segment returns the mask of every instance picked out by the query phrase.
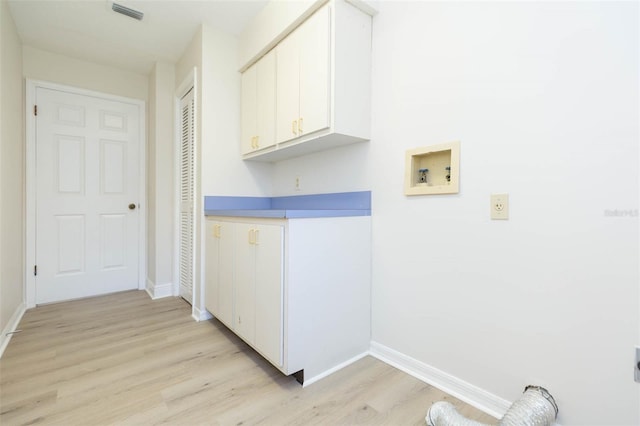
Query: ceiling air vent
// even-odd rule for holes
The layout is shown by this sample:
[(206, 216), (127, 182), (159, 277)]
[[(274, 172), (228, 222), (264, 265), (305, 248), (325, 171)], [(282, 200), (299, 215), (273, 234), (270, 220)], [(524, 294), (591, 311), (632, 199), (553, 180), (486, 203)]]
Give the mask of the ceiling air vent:
[(130, 17), (138, 20), (142, 20), (144, 13), (127, 7), (117, 3), (113, 2), (112, 5), (112, 10), (116, 12)]

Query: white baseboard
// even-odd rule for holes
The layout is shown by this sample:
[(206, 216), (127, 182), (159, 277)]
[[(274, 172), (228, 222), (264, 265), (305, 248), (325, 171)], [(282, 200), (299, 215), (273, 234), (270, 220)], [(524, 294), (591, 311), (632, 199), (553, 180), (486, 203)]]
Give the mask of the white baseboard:
[(209, 319), (213, 318), (213, 314), (212, 316), (206, 309), (202, 310), (194, 306), (193, 305), (192, 312), (192, 316), (197, 322), (209, 320)]
[(447, 373), (401, 353), (376, 342), (371, 342), (371, 355), (392, 366), (453, 396), (498, 419), (502, 418), (512, 403)]
[(363, 358), (369, 354), (368, 351), (358, 355), (323, 372), (315, 376), (308, 379), (304, 378), (303, 387), (306, 387), (334, 373)]
[(0, 359), (13, 335), (12, 333), (16, 331), (19, 324), (23, 316), (26, 311), (26, 305), (22, 302), (17, 308), (8, 323), (4, 328), (0, 337)]
[(173, 283), (157, 284), (153, 283), (151, 280), (147, 279), (146, 285), (145, 289), (152, 299), (156, 299), (173, 296)]

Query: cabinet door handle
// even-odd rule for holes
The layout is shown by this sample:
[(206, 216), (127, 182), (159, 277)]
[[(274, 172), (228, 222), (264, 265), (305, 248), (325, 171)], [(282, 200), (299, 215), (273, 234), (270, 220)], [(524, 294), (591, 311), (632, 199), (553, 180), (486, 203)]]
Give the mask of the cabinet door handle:
[(298, 123), (298, 131), (301, 135), (303, 132), (303, 118), (299, 118)]
[(254, 242), (255, 235), (254, 234), (254, 230), (252, 229), (251, 228), (248, 232), (248, 243), (252, 245)]
[(256, 149), (259, 148), (259, 136), (255, 136), (255, 147)]
[(259, 245), (259, 231), (260, 230), (256, 229), (254, 231), (254, 245)]
[(223, 225), (218, 224), (216, 225), (216, 229), (215, 231), (216, 235), (214, 235), (218, 238), (222, 237), (221, 236), (221, 226)]
[(292, 123), (292, 133), (295, 135), (297, 135), (297, 120), (293, 120)]

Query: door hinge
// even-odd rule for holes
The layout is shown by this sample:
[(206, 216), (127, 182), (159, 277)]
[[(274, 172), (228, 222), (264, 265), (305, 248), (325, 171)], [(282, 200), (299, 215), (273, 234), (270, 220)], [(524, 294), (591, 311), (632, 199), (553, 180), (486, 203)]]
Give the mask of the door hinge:
[(34, 265), (34, 276), (37, 276), (37, 265)]
[(34, 105), (34, 115), (37, 116), (38, 109), (37, 105)]

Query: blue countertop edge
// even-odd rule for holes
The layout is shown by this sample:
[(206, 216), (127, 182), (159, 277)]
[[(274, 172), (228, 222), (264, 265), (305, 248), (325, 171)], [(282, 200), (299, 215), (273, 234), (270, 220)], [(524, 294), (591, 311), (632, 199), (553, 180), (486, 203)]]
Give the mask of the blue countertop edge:
[(224, 216), (270, 218), (303, 218), (326, 217), (371, 216), (371, 191), (366, 191), (354, 192), (275, 197), (244, 197), (222, 196), (204, 196), (204, 211), (206, 216)]
[(259, 210), (248, 210), (205, 210), (205, 215), (210, 216), (245, 217), (268, 218), (311, 218), (334, 217), (371, 216), (371, 210), (283, 210), (279, 209)]

